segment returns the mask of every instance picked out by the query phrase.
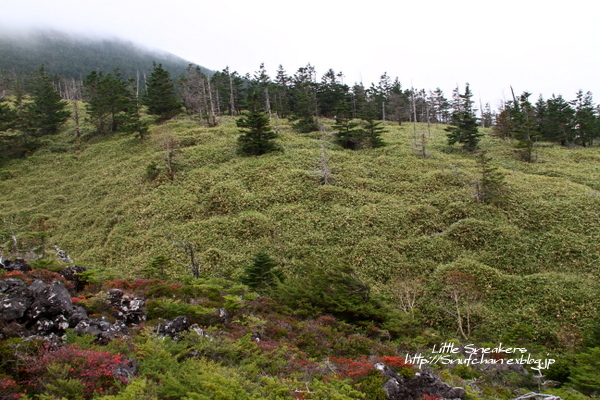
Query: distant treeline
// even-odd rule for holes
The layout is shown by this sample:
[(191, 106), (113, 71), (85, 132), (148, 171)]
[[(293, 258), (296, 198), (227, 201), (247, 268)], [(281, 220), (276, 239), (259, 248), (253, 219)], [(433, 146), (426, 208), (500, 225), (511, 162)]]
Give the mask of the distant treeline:
[[(0, 40), (0, 60), (24, 67), (0, 71), (0, 95), (32, 91), (27, 74), (19, 72), (31, 67), (34, 62), (48, 59), (49, 64), (44, 63), (44, 67), (62, 98), (87, 102), (96, 101), (101, 93), (91, 87), (90, 73), (96, 73), (103, 81), (105, 96), (103, 106), (110, 110), (112, 131), (118, 129), (119, 113), (124, 112), (122, 96), (109, 96), (109, 92), (129, 91), (137, 96), (144, 93), (153, 63), (158, 62), (176, 84), (174, 90), (186, 113), (198, 116), (210, 126), (215, 126), (220, 115), (238, 115), (244, 110), (260, 109), (269, 114), (294, 120), (294, 126), (300, 133), (318, 130), (317, 117), (332, 117), (363, 118), (388, 121), (456, 124), (456, 115), (463, 111), (464, 104), (460, 88), (455, 88), (448, 99), (440, 88), (433, 90), (404, 88), (397, 77), (393, 78), (384, 71), (378, 82), (366, 86), (362, 83), (345, 84), (343, 73), (329, 69), (319, 78), (311, 63), (290, 74), (280, 64), (274, 77), (270, 77), (262, 63), (254, 73), (241, 74), (228, 68), (213, 73), (202, 67), (188, 64), (183, 68), (181, 59), (173, 61), (151, 58), (157, 54), (143, 52), (134, 46), (115, 41), (94, 42), (71, 39), (65, 36), (44, 34), (25, 45)], [(560, 95), (546, 100), (541, 97), (533, 104), (530, 93), (524, 93), (503, 104), (499, 110), (492, 110), (489, 104), (472, 104), (472, 113), (476, 115), (479, 126), (494, 127), (494, 133), (499, 137), (517, 139), (526, 160), (531, 161), (531, 150), (537, 141), (549, 141), (569, 145), (590, 146), (600, 136), (599, 107), (594, 103), (591, 92), (578, 91), (573, 100), (566, 100)], [(97, 131), (106, 132), (104, 123)], [(28, 47), (34, 51), (24, 52), (21, 48)], [(168, 114), (175, 115), (177, 110), (169, 110)], [(52, 71), (61, 71), (60, 76)]]

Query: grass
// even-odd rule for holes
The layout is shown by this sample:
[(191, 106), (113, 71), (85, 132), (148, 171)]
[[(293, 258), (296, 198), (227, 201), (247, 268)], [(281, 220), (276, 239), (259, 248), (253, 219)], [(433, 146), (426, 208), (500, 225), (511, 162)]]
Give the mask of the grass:
[[(233, 118), (225, 118), (217, 128), (206, 128), (184, 119), (153, 126), (146, 142), (121, 134), (74, 143), (62, 135), (49, 139), (47, 147), (24, 159), (5, 161), (0, 170), (0, 210), (3, 220), (3, 241), (30, 232), (46, 231), (48, 242), (66, 250), (78, 264), (104, 269), (120, 277), (133, 278), (157, 255), (166, 255), (186, 264), (186, 258), (173, 246), (171, 238), (192, 240), (202, 257), (204, 274), (236, 278), (258, 250), (268, 252), (289, 273), (305, 263), (348, 263), (379, 293), (391, 293), (396, 276), (422, 276), (429, 282), (434, 271), (467, 258), (497, 272), (497, 287), (509, 291), (528, 281), (532, 288), (521, 302), (538, 302), (533, 294), (550, 288), (536, 277), (556, 275), (581, 286), (588, 294), (597, 289), (600, 261), (597, 245), (600, 239), (600, 147), (568, 149), (549, 144), (540, 144), (536, 163), (518, 162), (510, 142), (492, 138), (487, 128), (481, 146), (506, 178), (506, 197), (491, 204), (476, 203), (473, 183), (478, 176), (476, 156), (447, 146), (443, 126), (433, 126), (426, 135), (428, 158), (422, 158), (415, 150), (413, 126), (386, 125), (385, 147), (357, 151), (345, 150), (333, 144), (331, 134), (295, 134), (285, 120), (279, 120), (281, 152), (255, 157), (240, 157), (234, 152), (238, 133)], [(583, 307), (582, 302), (597, 302), (593, 296), (553, 287), (568, 305), (581, 314), (578, 320), (567, 322), (583, 328), (593, 316), (593, 307)], [(332, 185), (319, 185), (317, 175), (322, 143), (334, 178)], [(174, 180), (169, 179), (165, 160), (172, 140), (180, 143), (171, 164), (176, 170)], [(518, 301), (511, 295), (488, 303), (499, 312)], [(147, 166), (153, 162), (160, 168), (157, 178), (148, 179)], [(559, 324), (562, 320), (545, 312), (544, 320)], [(499, 325), (519, 319), (506, 317)], [(417, 132), (428, 129), (426, 125), (417, 125)], [(327, 129), (332, 121), (322, 121)]]

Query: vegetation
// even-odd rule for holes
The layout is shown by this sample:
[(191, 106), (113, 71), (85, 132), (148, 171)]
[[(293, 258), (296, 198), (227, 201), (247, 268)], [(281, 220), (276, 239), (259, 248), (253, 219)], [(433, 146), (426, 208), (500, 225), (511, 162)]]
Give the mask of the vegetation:
[[(134, 82), (115, 73), (91, 72), (83, 83), (85, 97), (63, 101), (58, 116), (69, 107), (82, 118), (61, 119), (52, 130), (39, 129), (34, 145), (23, 134), (43, 118), (32, 112), (41, 92), (23, 93), (14, 85), (0, 108), (2, 163), (0, 167), (0, 235), (3, 259), (25, 256), (38, 268), (58, 269), (47, 250), (54, 243), (95, 274), (84, 291), (72, 294), (75, 301), (100, 315), (111, 317), (103, 291), (116, 287), (147, 299), (149, 322), (105, 346), (68, 332), (68, 344), (55, 351), (34, 340), (4, 339), (0, 342), (0, 387), (15, 398), (42, 400), (48, 398), (262, 398), (382, 398), (382, 376), (372, 368), (379, 361), (410, 377), (414, 372), (403, 357), (416, 352), (426, 353), (441, 342), (525, 347), (534, 357), (560, 360), (545, 373), (563, 386), (553, 390), (563, 398), (598, 395), (599, 257), (597, 245), (600, 234), (600, 157), (598, 115), (590, 96), (580, 93), (572, 104), (559, 97), (531, 104), (527, 93), (502, 106), (493, 129), (477, 124), (468, 88), (450, 104), (439, 91), (404, 90), (385, 73), (377, 85), (349, 89), (331, 69), (319, 83), (310, 64), (289, 79), (281, 67), (273, 83), (262, 67), (252, 80), (226, 69), (210, 77), (192, 66), (180, 84), (187, 115), (180, 111), (170, 77), (157, 66), (149, 87), (159, 89), (140, 107)], [(470, 366), (437, 364), (431, 367), (452, 385), (464, 387), (470, 399), (512, 398), (514, 390), (542, 390), (536, 374), (488, 372)], [(171, 339), (156, 336), (157, 324), (182, 315), (202, 327)], [(59, 279), (52, 273), (38, 269), (27, 273), (4, 272), (4, 276), (30, 283), (35, 279)], [(410, 149), (417, 131), (427, 133), (427, 158)], [(114, 365), (125, 368), (131, 358), (139, 364), (137, 376), (114, 375)], [(298, 132), (301, 118), (315, 124), (320, 133)], [(151, 99), (170, 99), (168, 111), (158, 112)], [(132, 121), (147, 129), (141, 141), (128, 127)], [(66, 81), (43, 79), (47, 93)], [(227, 321), (214, 313), (226, 309)], [(149, 123), (156, 114), (162, 123)]]

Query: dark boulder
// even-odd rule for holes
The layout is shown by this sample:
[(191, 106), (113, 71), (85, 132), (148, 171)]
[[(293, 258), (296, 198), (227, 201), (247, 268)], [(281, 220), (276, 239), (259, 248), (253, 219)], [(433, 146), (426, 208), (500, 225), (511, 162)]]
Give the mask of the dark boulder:
[(3, 262), (3, 266), (5, 270), (12, 271), (16, 271), (27, 272), (32, 270), (32, 268), (23, 258), (18, 257), (14, 261), (8, 260), (4, 260)]
[(116, 337), (126, 335), (128, 334), (128, 329), (122, 321), (118, 321), (113, 324), (104, 317), (99, 320), (97, 319), (85, 319), (80, 321), (73, 329), (74, 333), (79, 334), (87, 334), (95, 337), (100, 344), (105, 344)]
[(73, 311), (73, 306), (70, 294), (67, 289), (63, 286), (61, 282), (55, 281), (50, 284), (46, 284), (40, 280), (36, 280), (29, 286), (29, 290), (33, 293), (34, 300), (27, 312), (27, 317), (32, 320), (36, 320), (41, 317), (52, 318), (59, 315), (69, 316)]
[(185, 331), (189, 329), (192, 325), (188, 318), (185, 316), (180, 316), (170, 321), (166, 321), (158, 324), (157, 329), (157, 334), (164, 336), (169, 336), (176, 339), (178, 338), (180, 333)]
[(409, 379), (399, 375), (383, 364), (376, 364), (375, 368), (381, 371), (384, 376), (388, 378), (387, 382), (383, 385), (383, 389), (386, 393), (389, 400), (415, 400), (423, 397), (423, 395), (434, 396), (444, 399), (464, 399), (466, 393), (464, 389), (452, 387), (448, 384), (443, 382), (429, 370), (423, 369), (415, 373), (414, 377)]
[(73, 282), (75, 292), (79, 292), (83, 290), (88, 283), (80, 274), (86, 271), (88, 267), (72, 265), (74, 266), (69, 266), (59, 271), (59, 274), (63, 276), (67, 281)]
[(7, 321), (17, 320), (22, 318), (33, 302), (33, 295), (30, 289), (26, 286), (24, 282), (20, 280), (12, 278), (8, 278), (0, 281), (0, 320)]

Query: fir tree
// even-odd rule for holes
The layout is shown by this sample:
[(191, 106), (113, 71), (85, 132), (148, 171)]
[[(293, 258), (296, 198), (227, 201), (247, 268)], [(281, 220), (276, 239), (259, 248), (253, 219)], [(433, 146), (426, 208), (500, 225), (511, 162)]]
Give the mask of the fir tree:
[(40, 136), (58, 133), (59, 127), (70, 117), (70, 112), (64, 108), (68, 107), (68, 102), (62, 100), (60, 94), (56, 91), (50, 78), (45, 72), (43, 64), (38, 71), (38, 75), (34, 82), (32, 94), (33, 100), (27, 111), (28, 125), (32, 133), (36, 136)]
[(520, 97), (518, 101), (514, 101), (515, 107), (512, 108), (512, 112), (514, 125), (513, 137), (517, 140), (515, 146), (521, 159), (527, 162), (531, 162), (535, 161), (534, 147), (539, 134), (536, 128), (535, 113), (535, 109), (528, 99), (531, 94), (532, 93), (524, 92)]
[(142, 104), (146, 105), (150, 114), (158, 116), (159, 121), (167, 120), (175, 116), (181, 109), (181, 105), (176, 96), (174, 84), (168, 71), (163, 68), (161, 64), (154, 63), (153, 70), (146, 83), (146, 92), (142, 100)]
[(364, 118), (365, 123), (363, 126), (363, 136), (365, 140), (371, 148), (384, 147), (385, 143), (381, 137), (381, 133), (385, 132), (385, 128), (381, 127), (381, 122), (376, 121), (371, 117)]
[(269, 152), (281, 150), (279, 146), (271, 141), (279, 136), (271, 129), (268, 116), (258, 108), (253, 107), (237, 120), (236, 124), (242, 134), (238, 138), (238, 153), (245, 156), (261, 155)]
[(16, 122), (17, 115), (15, 110), (9, 106), (4, 98), (0, 98), (0, 132), (2, 132), (13, 128)]
[(278, 282), (282, 282), (284, 278), (282, 271), (279, 269), (274, 269), (279, 265), (269, 255), (263, 252), (259, 252), (254, 255), (252, 264), (246, 266), (244, 276), (241, 277), (241, 282), (257, 292), (263, 292), (271, 288), (276, 286)]
[(105, 75), (101, 72), (93, 71), (88, 74), (84, 81), (84, 88), (87, 100), (86, 105), (86, 110), (88, 115), (88, 119), (96, 128), (98, 134), (107, 134), (115, 131), (122, 125), (126, 123), (128, 118), (123, 114), (129, 111), (135, 99), (135, 94), (132, 87), (133, 81), (131, 80), (127, 81), (123, 79), (119, 71), (117, 69), (114, 74), (109, 73)]
[(335, 132), (335, 142), (344, 148), (348, 149), (357, 150), (360, 146), (364, 136), (364, 131), (358, 128), (358, 123), (352, 120), (349, 110), (345, 103), (337, 110), (337, 114), (333, 128)]
[(505, 184), (504, 175), (496, 170), (498, 169), (490, 164), (491, 158), (487, 156), (487, 152), (483, 151), (478, 156), (477, 161), (480, 171), (480, 179), (477, 180), (476, 185), (476, 197), (479, 202), (486, 203), (501, 199), (503, 190)]
[(478, 132), (477, 121), (472, 105), (471, 98), (472, 94), (467, 83), (464, 95), (458, 95), (458, 99), (455, 105), (455, 110), (452, 116), (452, 122), (454, 126), (450, 126), (446, 128), (449, 146), (457, 143), (461, 144), (466, 151), (473, 152), (478, 148), (479, 138), (483, 135)]
[(589, 145), (591, 146), (594, 140), (598, 135), (598, 118), (596, 115), (596, 110), (594, 106), (591, 91), (584, 94), (581, 89), (577, 94), (576, 100), (572, 101), (575, 111), (575, 116), (574, 114), (578, 139), (579, 143), (584, 147)]

